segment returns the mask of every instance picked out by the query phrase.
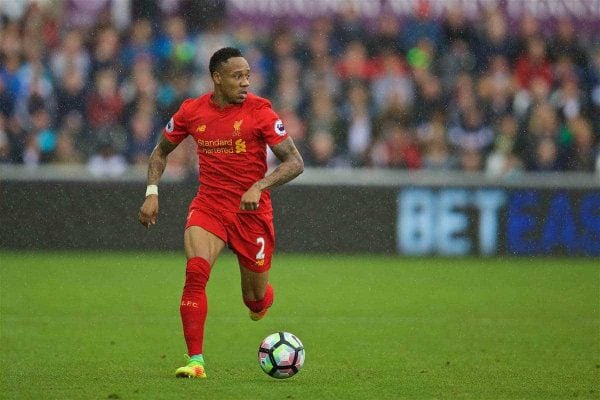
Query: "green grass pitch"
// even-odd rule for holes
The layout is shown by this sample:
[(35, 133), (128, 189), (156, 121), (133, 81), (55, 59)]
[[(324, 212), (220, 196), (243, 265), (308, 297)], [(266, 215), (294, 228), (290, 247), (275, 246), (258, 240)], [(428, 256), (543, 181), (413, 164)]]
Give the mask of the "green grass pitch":
[[(217, 262), (208, 286), (209, 306), (205, 343), (208, 380), (182, 380), (174, 378), (174, 370), (182, 365), (185, 351), (178, 311), (185, 261), (181, 253), (41, 252), (0, 252), (1, 399), (533, 399), (600, 398), (600, 264), (597, 259), (417, 259), (386, 256), (276, 255), (272, 275), (277, 300), (265, 320), (251, 322), (241, 300), (238, 271), (234, 256), (226, 252)], [(302, 371), (292, 379), (277, 381), (264, 374), (257, 363), (257, 348), (263, 337), (280, 329), (295, 333), (306, 346), (306, 362)]]

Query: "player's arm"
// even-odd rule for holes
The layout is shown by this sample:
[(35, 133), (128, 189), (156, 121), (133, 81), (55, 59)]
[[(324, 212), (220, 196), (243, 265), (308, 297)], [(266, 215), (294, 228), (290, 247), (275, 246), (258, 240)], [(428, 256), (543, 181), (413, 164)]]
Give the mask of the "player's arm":
[[(170, 142), (163, 134), (161, 137), (159, 142), (151, 153), (148, 164), (147, 183), (148, 186), (153, 185), (157, 186), (166, 167), (167, 163), (167, 156), (176, 148), (178, 144)], [(158, 213), (159, 209), (158, 204), (158, 194), (149, 194), (146, 197), (144, 202), (139, 211), (138, 218), (141, 224), (147, 227), (156, 223)]]
[(281, 162), (276, 169), (262, 179), (253, 184), (250, 189), (244, 193), (241, 199), (240, 209), (245, 210), (257, 210), (260, 199), (261, 192), (266, 189), (272, 188), (287, 183), (302, 173), (304, 169), (304, 162), (292, 139), (288, 137), (280, 143), (270, 148), (275, 155)]

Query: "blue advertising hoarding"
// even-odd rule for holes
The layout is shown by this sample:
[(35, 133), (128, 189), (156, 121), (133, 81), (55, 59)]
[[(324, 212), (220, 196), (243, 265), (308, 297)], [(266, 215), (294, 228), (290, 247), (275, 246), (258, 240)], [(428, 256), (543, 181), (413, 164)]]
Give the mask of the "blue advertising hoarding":
[(397, 197), (396, 245), (398, 253), (409, 255), (442, 255), (447, 256), (480, 255), (488, 256), (501, 254), (518, 255), (569, 255), (600, 256), (600, 191), (585, 191), (533, 189), (519, 189), (423, 188), (401, 189)]

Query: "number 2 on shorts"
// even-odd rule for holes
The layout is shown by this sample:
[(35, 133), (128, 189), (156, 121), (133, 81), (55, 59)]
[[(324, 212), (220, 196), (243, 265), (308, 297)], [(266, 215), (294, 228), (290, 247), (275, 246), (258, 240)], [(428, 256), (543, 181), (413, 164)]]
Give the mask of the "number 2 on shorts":
[(265, 252), (264, 254), (265, 245), (265, 241), (263, 237), (258, 237), (255, 242), (261, 246), (260, 249), (256, 255), (256, 259), (261, 260), (265, 258)]

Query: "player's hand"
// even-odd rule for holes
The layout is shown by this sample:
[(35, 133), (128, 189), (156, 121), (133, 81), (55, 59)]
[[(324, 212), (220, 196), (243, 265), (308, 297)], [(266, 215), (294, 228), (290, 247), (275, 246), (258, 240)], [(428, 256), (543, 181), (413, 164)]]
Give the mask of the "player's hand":
[(240, 208), (242, 210), (257, 210), (259, 206), (259, 202), (261, 197), (261, 191), (253, 186), (245, 192), (241, 197)]
[(138, 216), (139, 222), (147, 228), (148, 228), (152, 225), (156, 224), (158, 212), (159, 211), (158, 196), (153, 194), (146, 197), (144, 202), (139, 211)]

